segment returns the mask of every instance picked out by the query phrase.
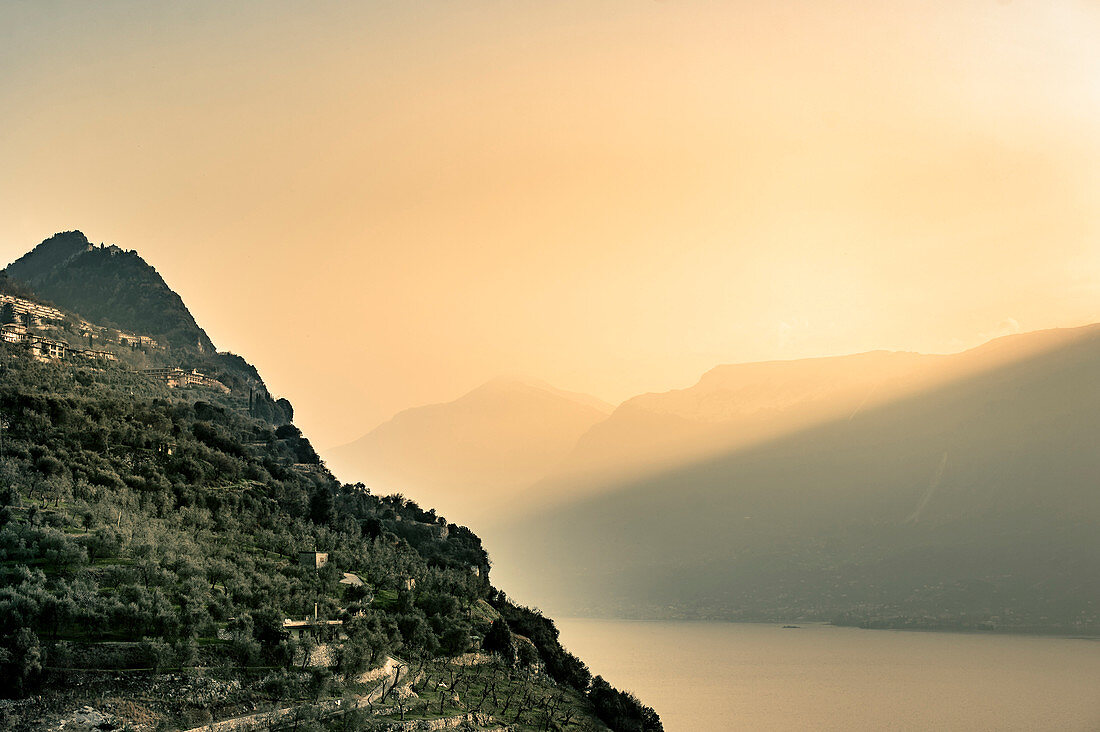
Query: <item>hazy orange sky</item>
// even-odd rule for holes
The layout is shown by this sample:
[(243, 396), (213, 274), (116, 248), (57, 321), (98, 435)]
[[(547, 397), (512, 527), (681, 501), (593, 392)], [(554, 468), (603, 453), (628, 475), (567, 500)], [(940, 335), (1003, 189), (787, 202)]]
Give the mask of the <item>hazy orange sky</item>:
[(0, 1), (0, 255), (8, 262), (55, 231), (80, 228), (93, 240), (138, 249), (182, 296), (218, 346), (256, 362), (274, 391), (296, 403), (299, 424), (323, 447), (350, 441), (400, 408), (453, 398), (497, 374), (524, 374), (613, 401), (644, 391), (686, 386), (715, 364), (890, 348), (953, 352), (1005, 332), (1100, 321), (1100, 5), (1092, 1), (798, 2), (550, 0), (199, 3)]

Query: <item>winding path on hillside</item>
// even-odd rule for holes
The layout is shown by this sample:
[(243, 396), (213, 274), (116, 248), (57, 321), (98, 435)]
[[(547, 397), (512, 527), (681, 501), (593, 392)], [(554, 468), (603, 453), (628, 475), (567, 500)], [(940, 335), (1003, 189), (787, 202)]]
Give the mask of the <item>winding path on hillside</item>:
[[(323, 714), (341, 710), (343, 700), (335, 700), (313, 705), (300, 705), (223, 720), (185, 730), (184, 732), (234, 732), (253, 729), (259, 724), (267, 724), (292, 717), (302, 707), (314, 707)], [(368, 707), (381, 700), (386, 693), (396, 687), (407, 675), (409, 666), (406, 662), (394, 656), (387, 656), (384, 666), (393, 669), (381, 679), (377, 685), (364, 695), (356, 697), (355, 701), (351, 708), (359, 708)]]

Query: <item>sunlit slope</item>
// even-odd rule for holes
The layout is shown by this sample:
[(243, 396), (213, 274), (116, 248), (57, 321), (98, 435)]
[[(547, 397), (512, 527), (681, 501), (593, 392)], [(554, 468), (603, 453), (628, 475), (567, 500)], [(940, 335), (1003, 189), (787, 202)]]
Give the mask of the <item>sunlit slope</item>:
[(912, 387), (913, 376), (941, 357), (881, 351), (840, 357), (727, 365), (710, 370), (692, 388), (640, 395), (624, 402), (610, 416), (583, 435), (570, 455), (557, 470), (529, 491), (530, 500), (554, 502), (603, 489), (607, 484), (727, 449), (747, 446), (818, 423), (850, 414)]
[(845, 617), (862, 622), (1069, 628), (1095, 622), (1100, 598), (1100, 386), (1100, 327), (1092, 327), (1012, 336), (940, 361), (954, 367), (927, 379), (928, 388), (885, 404), (861, 408), (826, 423), (742, 449), (735, 449), (621, 483), (603, 494), (518, 523), (510, 541), (499, 541), (537, 581), (524, 588), (533, 600), (559, 608), (636, 615), (693, 615), (735, 617)]
[(470, 516), (493, 512), (520, 490), (546, 473), (572, 449), (580, 435), (604, 418), (611, 408), (586, 395), (576, 395), (513, 379), (495, 379), (452, 402), (408, 409), (353, 443), (330, 452), (329, 463), (343, 479), (364, 482), (377, 492), (405, 492), (449, 512)]
[(1026, 337), (998, 339), (979, 348), (950, 356), (880, 351), (833, 357), (716, 366), (690, 388), (641, 395), (628, 400), (580, 438), (575, 449), (556, 469), (528, 492), (527, 501), (552, 504), (601, 492), (611, 486), (661, 470), (738, 449), (743, 449), (832, 421), (851, 419), (860, 413), (1023, 358), (1075, 336), (1069, 329), (1030, 334)]

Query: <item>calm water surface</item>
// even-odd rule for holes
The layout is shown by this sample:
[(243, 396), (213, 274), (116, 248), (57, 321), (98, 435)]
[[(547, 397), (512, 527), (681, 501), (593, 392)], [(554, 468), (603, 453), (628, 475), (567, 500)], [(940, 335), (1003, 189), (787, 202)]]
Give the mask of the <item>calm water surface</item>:
[(862, 630), (811, 624), (792, 630), (767, 624), (615, 621), (565, 618), (557, 621), (564, 644), (617, 687), (629, 689), (659, 712), (668, 732), (726, 730), (1084, 730), (1100, 732), (1100, 641), (1043, 637)]

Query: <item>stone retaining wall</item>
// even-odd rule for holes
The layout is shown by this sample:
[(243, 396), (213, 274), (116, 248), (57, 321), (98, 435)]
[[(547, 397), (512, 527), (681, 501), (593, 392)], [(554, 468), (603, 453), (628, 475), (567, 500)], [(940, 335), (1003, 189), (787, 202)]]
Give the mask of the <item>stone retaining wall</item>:
[[(392, 722), (380, 728), (388, 732), (415, 732), (451, 729), (461, 729), (467, 727), (487, 727), (495, 723), (494, 718), (488, 714), (477, 712), (472, 712), (449, 717), (426, 720), (410, 720), (403, 722)], [(503, 730), (509, 728), (497, 728)]]
[(453, 658), (451, 661), (452, 664), (460, 666), (471, 666), (491, 663), (493, 660), (493, 655), (485, 653), (474, 652), (463, 654)]

